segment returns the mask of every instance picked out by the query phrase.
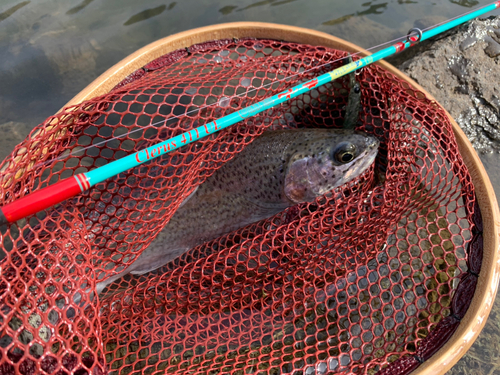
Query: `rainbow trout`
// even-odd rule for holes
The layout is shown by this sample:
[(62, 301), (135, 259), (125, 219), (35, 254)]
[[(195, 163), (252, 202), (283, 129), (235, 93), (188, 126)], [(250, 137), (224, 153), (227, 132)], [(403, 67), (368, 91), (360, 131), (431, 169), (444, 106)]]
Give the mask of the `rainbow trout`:
[(252, 223), (268, 218), (298, 203), (309, 202), (358, 176), (372, 164), (376, 156), (379, 144), (377, 139), (366, 134), (344, 129), (297, 129), (268, 131), (256, 139), (231, 160), (227, 162), (194, 191), (182, 204), (156, 238), (129, 267), (119, 274), (97, 284), (98, 294), (111, 282), (128, 273), (141, 274), (154, 270), (173, 260), (194, 247)]

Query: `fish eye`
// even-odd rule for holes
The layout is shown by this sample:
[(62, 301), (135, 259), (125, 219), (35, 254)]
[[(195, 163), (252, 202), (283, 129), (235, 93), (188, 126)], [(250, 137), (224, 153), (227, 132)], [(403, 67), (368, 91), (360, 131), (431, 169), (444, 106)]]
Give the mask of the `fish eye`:
[(335, 149), (333, 153), (334, 159), (343, 164), (351, 162), (355, 158), (355, 154), (356, 148), (354, 144), (346, 142), (341, 142)]

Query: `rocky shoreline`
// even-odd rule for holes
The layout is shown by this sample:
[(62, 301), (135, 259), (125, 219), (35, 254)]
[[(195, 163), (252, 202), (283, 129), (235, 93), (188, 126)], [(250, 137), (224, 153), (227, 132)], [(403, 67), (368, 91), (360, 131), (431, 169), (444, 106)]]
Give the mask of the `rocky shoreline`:
[(500, 17), (491, 17), (484, 19), (476, 19), (432, 40), (425, 41), (417, 48), (408, 49), (405, 53), (388, 60), (430, 92), (443, 107), (447, 109), (463, 130), (478, 153), (482, 154), (493, 153), (500, 153), (500, 28)]

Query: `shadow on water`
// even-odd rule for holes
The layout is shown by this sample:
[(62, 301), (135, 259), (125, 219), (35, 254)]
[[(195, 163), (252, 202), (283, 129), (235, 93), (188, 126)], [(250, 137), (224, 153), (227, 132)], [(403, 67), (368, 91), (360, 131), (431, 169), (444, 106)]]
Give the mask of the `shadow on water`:
[(322, 24), (330, 26), (342, 23), (353, 17), (357, 16), (376, 15), (382, 14), (387, 8), (388, 3), (374, 4), (372, 6), (371, 1), (362, 5), (365, 6), (371, 5), (370, 7), (363, 11), (350, 14), (331, 20), (323, 22)]
[(18, 10), (22, 8), (30, 3), (30, 1), (24, 1), (10, 8), (4, 12), (2, 13), (0, 13), (0, 22), (6, 19), (16, 12)]
[(72, 8), (65, 13), (68, 15), (72, 15), (77, 13), (83, 9), (95, 0), (84, 0), (81, 4), (77, 6)]
[(283, 0), (279, 1), (275, 0), (264, 0), (248, 5), (247, 7), (236, 10), (238, 11), (242, 11), (256, 7), (267, 5), (275, 6), (293, 2), (297, 0)]
[(223, 14), (223, 15), (227, 15), (231, 13), (232, 13), (233, 10), (237, 8), (237, 6), (224, 6), (223, 8), (219, 9), (219, 12)]
[(470, 0), (472, 1), (466, 0), (450, 0), (451, 3), (461, 6), (470, 8), (478, 5), (479, 3), (479, 1), (475, 0)]
[(176, 2), (172, 2), (168, 7), (166, 5), (162, 5), (155, 8), (147, 9), (129, 18), (124, 24), (126, 26), (145, 20), (156, 16), (162, 13), (166, 10), (168, 9), (168, 10), (172, 9), (176, 4)]

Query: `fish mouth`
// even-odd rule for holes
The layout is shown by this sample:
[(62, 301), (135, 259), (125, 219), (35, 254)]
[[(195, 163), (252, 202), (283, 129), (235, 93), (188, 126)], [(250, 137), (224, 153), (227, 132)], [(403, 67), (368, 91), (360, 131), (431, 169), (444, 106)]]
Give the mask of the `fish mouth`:
[[(366, 165), (365, 170), (369, 168), (373, 163), (374, 162), (377, 155), (376, 151), (375, 153), (374, 153), (368, 157)], [(368, 156), (368, 153), (367, 154)]]
[(378, 153), (378, 149), (380, 142), (376, 137), (370, 137), (366, 142), (366, 148), (363, 152), (360, 158), (364, 160), (359, 167), (358, 173), (361, 174), (365, 172), (374, 162)]
[(379, 145), (380, 145), (380, 141), (376, 138), (375, 137), (371, 137), (367, 139), (366, 145), (367, 149), (371, 150), (374, 149), (378, 149)]
[(376, 138), (375, 137), (371, 137), (367, 139), (366, 146), (363, 157), (367, 157), (366, 163), (366, 167), (365, 168), (369, 167), (374, 161), (378, 153), (378, 149), (380, 145), (380, 141)]
[(367, 160), (367, 166), (370, 166), (374, 161), (378, 153), (378, 148), (380, 144), (381, 143), (377, 140), (375, 140), (375, 142), (371, 144), (369, 148), (365, 151), (365, 155), (368, 159)]

